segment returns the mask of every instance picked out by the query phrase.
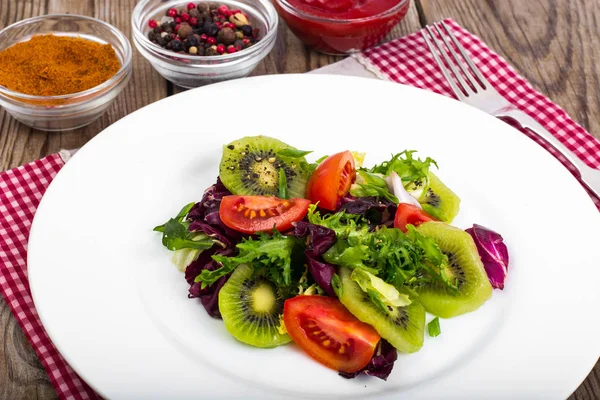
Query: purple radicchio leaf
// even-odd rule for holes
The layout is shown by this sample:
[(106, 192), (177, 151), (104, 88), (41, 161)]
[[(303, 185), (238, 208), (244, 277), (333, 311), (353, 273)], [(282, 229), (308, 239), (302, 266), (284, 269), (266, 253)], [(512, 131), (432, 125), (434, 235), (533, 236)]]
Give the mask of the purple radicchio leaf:
[(484, 266), (492, 287), (502, 289), (504, 288), (504, 282), (508, 271), (509, 257), (507, 248), (500, 234), (478, 224), (474, 224), (473, 227), (466, 230), (473, 238)]
[(230, 248), (212, 248), (201, 253), (199, 257), (186, 268), (185, 275), (186, 281), (191, 285), (189, 291), (188, 298), (200, 298), (201, 302), (209, 315), (215, 318), (222, 318), (218, 306), (218, 295), (222, 287), (226, 282), (229, 276), (222, 277), (212, 285), (201, 289), (201, 282), (194, 282), (195, 277), (203, 270), (214, 270), (220, 267), (211, 257), (216, 254), (227, 256), (231, 255), (235, 252)]
[(336, 241), (336, 235), (334, 231), (323, 226), (314, 224), (304, 221), (300, 221), (295, 224), (293, 235), (298, 238), (303, 238), (310, 237), (306, 252), (311, 256), (318, 257), (324, 254)]
[(386, 381), (392, 371), (395, 362), (397, 358), (397, 351), (391, 344), (382, 338), (376, 350), (374, 355), (366, 367), (361, 370), (354, 373), (346, 373), (340, 372), (339, 375), (348, 379), (354, 378), (362, 373), (379, 378)]
[[(189, 230), (194, 232), (201, 231), (227, 245), (226, 241), (233, 245), (241, 239), (242, 234), (226, 226), (221, 220), (219, 214), (219, 210), (222, 198), (232, 194), (222, 183), (218, 178), (217, 182), (205, 191), (202, 200), (194, 205), (188, 214), (187, 219), (191, 222)], [(212, 229), (207, 228), (207, 225), (211, 225)]]
[(393, 227), (394, 219), (396, 213), (397, 205), (386, 199), (374, 197), (367, 197), (357, 198), (348, 195), (344, 197), (338, 211), (345, 211), (351, 214), (361, 214), (369, 221), (371, 225), (378, 226), (384, 225), (388, 227)]
[(328, 228), (322, 226), (309, 223), (305, 221), (300, 221), (296, 223), (293, 233), (294, 237), (301, 238), (309, 237), (308, 245), (305, 253), (308, 263), (308, 270), (314, 280), (329, 296), (336, 297), (335, 293), (331, 284), (331, 280), (336, 271), (336, 267), (323, 261), (320, 257), (336, 242), (336, 235), (334, 231)]
[(228, 236), (224, 234), (222, 230), (214, 226), (208, 224), (202, 221), (193, 221), (189, 227), (189, 231), (193, 232), (197, 232), (202, 231), (210, 237), (218, 241), (222, 244), (222, 247), (231, 247), (232, 244)]
[(308, 270), (311, 275), (315, 281), (325, 292), (328, 296), (333, 297), (337, 297), (331, 283), (333, 276), (336, 272), (336, 268), (332, 265), (314, 258), (307, 256), (308, 262)]

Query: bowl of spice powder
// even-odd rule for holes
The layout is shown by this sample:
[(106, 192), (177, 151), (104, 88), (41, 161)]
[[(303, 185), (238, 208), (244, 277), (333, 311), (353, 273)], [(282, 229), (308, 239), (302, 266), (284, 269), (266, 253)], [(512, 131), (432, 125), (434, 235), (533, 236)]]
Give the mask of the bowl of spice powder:
[(74, 129), (89, 124), (105, 112), (128, 82), (131, 75), (132, 49), (126, 36), (108, 23), (89, 17), (74, 15), (48, 15), (24, 20), (7, 27), (0, 32), (0, 104), (9, 114), (26, 125), (42, 130), (53, 131)]

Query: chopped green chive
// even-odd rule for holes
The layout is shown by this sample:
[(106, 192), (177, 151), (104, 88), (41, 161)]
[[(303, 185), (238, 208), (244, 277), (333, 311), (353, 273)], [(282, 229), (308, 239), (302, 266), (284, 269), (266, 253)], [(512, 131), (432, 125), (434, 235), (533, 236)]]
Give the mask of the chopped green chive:
[(287, 178), (285, 172), (283, 168), (279, 168), (279, 184), (278, 197), (282, 199), (288, 199), (287, 186)]

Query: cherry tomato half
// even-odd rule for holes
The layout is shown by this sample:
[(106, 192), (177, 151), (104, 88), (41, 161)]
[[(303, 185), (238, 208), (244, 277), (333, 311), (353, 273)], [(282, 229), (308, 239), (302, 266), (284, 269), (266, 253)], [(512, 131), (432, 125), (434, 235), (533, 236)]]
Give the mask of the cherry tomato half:
[(302, 220), (307, 213), (310, 201), (306, 199), (297, 198), (286, 200), (270, 196), (243, 196), (231, 195), (222, 197), (219, 211), (219, 215), (224, 224), (233, 229), (243, 233), (251, 234), (262, 231), (272, 231), (274, 228), (282, 232), (292, 228), (292, 223)]
[(336, 299), (331, 297), (302, 295), (286, 300), (284, 304), (284, 321), (286, 329), (294, 342), (313, 358), (328, 367), (341, 372), (352, 373), (363, 369), (370, 361), (381, 338), (374, 328), (367, 324), (360, 321), (355, 317)]
[(411, 224), (415, 226), (415, 227), (425, 222), (432, 221), (438, 221), (436, 219), (421, 209), (414, 205), (404, 203), (400, 203), (398, 206), (394, 221), (394, 227), (401, 229), (405, 234), (407, 231), (406, 225)]
[(333, 211), (338, 207), (341, 199), (348, 191), (353, 183), (356, 179), (356, 172), (354, 159), (350, 151), (345, 151), (330, 156), (321, 163), (319, 165), (309, 180), (307, 188), (307, 195), (313, 204), (319, 201), (319, 207), (324, 209)]

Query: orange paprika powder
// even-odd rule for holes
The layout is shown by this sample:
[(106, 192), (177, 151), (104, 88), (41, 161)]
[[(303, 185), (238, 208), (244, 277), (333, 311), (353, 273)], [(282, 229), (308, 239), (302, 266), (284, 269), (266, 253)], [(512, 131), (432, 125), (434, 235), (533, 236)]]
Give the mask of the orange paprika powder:
[(0, 52), (0, 85), (19, 93), (40, 96), (51, 96), (71, 94), (87, 90), (101, 84), (109, 79), (119, 71), (121, 64), (114, 50), (110, 44), (103, 44), (82, 38), (51, 35), (39, 35), (32, 37), (29, 41), (18, 43)]

